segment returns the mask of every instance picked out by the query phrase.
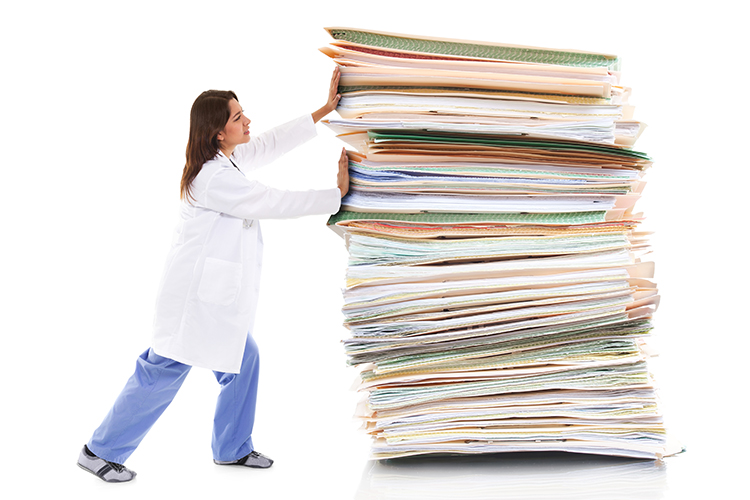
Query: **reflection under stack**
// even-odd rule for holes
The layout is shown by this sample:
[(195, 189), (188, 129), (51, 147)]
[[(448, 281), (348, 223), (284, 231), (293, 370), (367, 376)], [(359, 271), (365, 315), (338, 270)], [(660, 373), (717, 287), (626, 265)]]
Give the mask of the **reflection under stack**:
[(632, 118), (628, 88), (620, 86), (619, 59), (610, 55), (384, 33), (345, 28), (328, 28), (333, 41), (322, 50), (341, 67), (339, 118), (325, 121), (348, 146), (351, 186), (340, 210), (328, 224), (345, 238), (349, 252), (343, 311), (351, 336), (343, 342), (349, 364), (360, 367), (358, 386), (365, 396), (355, 413), (373, 439), (373, 458), (382, 459), (432, 453), (482, 453), (553, 450), (658, 459), (666, 454), (665, 430), (647, 365), (647, 345), (658, 300), (652, 263), (640, 260), (649, 250), (647, 235), (637, 230), (644, 217), (634, 212), (651, 158), (631, 148), (644, 126)]

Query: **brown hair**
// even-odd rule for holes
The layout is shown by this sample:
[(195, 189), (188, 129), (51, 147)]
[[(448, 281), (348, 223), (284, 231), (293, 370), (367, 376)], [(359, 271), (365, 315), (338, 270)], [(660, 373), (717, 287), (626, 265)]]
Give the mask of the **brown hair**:
[(219, 150), (218, 133), (223, 130), (230, 116), (229, 101), (233, 99), (237, 100), (236, 94), (231, 91), (208, 90), (199, 95), (194, 102), (191, 109), (189, 135), (186, 151), (186, 163), (184, 168), (180, 186), (180, 199), (193, 199), (191, 191), (191, 184), (200, 171), (204, 163), (214, 158)]

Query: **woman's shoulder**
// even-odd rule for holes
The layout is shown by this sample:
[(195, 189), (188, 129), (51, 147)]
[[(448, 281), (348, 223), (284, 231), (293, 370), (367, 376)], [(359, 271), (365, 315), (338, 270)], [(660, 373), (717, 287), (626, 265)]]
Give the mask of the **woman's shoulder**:
[(205, 190), (213, 177), (218, 173), (230, 169), (235, 169), (225, 157), (218, 155), (216, 157), (204, 163), (201, 169), (193, 181), (193, 190)]
[(213, 159), (206, 162), (203, 166), (193, 182), (194, 188), (201, 189), (206, 189), (218, 183), (211, 181), (215, 179), (224, 179), (218, 184), (223, 184), (227, 183), (232, 184), (239, 182), (240, 179), (245, 179), (245, 175), (228, 159), (225, 156), (219, 155)]
[(217, 155), (212, 159), (204, 163), (198, 175), (198, 176), (209, 177), (213, 176), (217, 172), (223, 169), (228, 168), (234, 168), (231, 162), (225, 156), (221, 155)]

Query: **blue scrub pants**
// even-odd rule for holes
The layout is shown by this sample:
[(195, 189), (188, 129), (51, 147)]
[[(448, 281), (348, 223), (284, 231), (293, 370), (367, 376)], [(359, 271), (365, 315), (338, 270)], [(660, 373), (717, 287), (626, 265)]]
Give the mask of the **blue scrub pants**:
[[(124, 463), (174, 398), (192, 367), (158, 355), (149, 348), (137, 360), (135, 373), (130, 378), (102, 423), (92, 437), (87, 447), (99, 457), (111, 462)], [(257, 346), (252, 336), (248, 335), (241, 367), (238, 374), (213, 371), (221, 387), (216, 407), (212, 440), (213, 459), (220, 461), (232, 461), (240, 459), (254, 450), (251, 437), (255, 415), (259, 369), (259, 359)]]

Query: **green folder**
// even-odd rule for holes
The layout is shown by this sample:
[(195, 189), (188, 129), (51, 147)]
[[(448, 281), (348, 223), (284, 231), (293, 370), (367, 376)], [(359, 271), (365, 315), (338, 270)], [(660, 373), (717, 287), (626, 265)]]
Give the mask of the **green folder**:
[(582, 142), (555, 140), (532, 139), (516, 136), (503, 136), (484, 134), (478, 135), (453, 132), (449, 133), (439, 132), (406, 132), (400, 131), (396, 132), (383, 130), (368, 130), (368, 138), (375, 143), (393, 142), (391, 141), (418, 143), (465, 144), (472, 144), (495, 147), (516, 147), (555, 151), (585, 152), (637, 159), (649, 161), (652, 159), (647, 154), (622, 147)]
[(325, 29), (335, 39), (378, 48), (432, 54), (545, 64), (550, 64), (575, 67), (603, 67), (613, 71), (620, 71), (620, 60), (617, 56), (578, 51), (562, 50), (532, 47), (527, 47), (490, 43), (442, 39), (429, 37), (388, 33), (358, 29), (336, 27)]
[(411, 214), (405, 213), (370, 213), (342, 210), (330, 217), (327, 223), (329, 225), (355, 220), (362, 220), (399, 221), (415, 223), (456, 224), (494, 223), (507, 224), (552, 224), (573, 225), (591, 223), (600, 223), (605, 222), (606, 211), (559, 213), (415, 213)]

